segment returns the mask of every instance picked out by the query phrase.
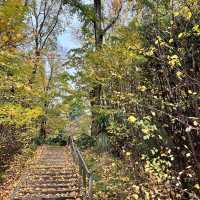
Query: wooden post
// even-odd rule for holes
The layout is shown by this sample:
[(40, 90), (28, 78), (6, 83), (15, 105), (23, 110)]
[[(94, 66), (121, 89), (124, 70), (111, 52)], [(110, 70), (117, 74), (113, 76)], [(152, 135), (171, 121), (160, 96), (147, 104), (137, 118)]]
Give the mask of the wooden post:
[(83, 179), (83, 185), (86, 189), (87, 186), (86, 179), (86, 172), (83, 168), (83, 175), (82, 173)]
[(89, 200), (92, 200), (93, 196), (93, 190), (92, 192), (93, 184), (93, 177), (90, 173), (89, 182), (88, 195)]

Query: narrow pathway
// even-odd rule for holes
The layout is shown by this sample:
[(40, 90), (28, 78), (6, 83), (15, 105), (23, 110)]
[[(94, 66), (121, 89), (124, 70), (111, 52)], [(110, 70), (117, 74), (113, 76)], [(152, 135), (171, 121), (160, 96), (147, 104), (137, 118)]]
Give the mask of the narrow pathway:
[(53, 146), (49, 146), (45, 145), (40, 148), (34, 160), (21, 177), (20, 180), (11, 196), (11, 200), (81, 200), (80, 189), (80, 180), (75, 166), (72, 159), (71, 155), (70, 150), (65, 147)]

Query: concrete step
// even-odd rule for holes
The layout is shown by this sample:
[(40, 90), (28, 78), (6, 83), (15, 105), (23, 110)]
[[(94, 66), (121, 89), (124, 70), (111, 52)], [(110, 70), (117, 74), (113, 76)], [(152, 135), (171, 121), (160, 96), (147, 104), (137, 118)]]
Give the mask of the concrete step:
[[(79, 187), (79, 183), (74, 181), (73, 182), (69, 181), (70, 182), (60, 183), (56, 182), (52, 183), (53, 182), (48, 183), (44, 182), (46, 183), (42, 183), (38, 184), (37, 182), (37, 184), (33, 183), (31, 183), (33, 184), (29, 183), (29, 187), (36, 188), (64, 188)], [(23, 187), (25, 187), (24, 185)]]
[(27, 183), (32, 184), (37, 184), (35, 183), (40, 184), (68, 184), (73, 182), (74, 184), (79, 183), (79, 180), (76, 178), (72, 179), (68, 179), (60, 180), (38, 180), (36, 181), (32, 180), (28, 180)]
[(61, 196), (49, 195), (26, 195), (22, 197), (17, 197), (12, 200), (82, 200), (82, 198), (80, 197), (73, 197), (65, 195)]
[(74, 172), (70, 171), (61, 172), (57, 171), (54, 172), (50, 171), (40, 171), (36, 172), (30, 172), (26, 175), (41, 176), (70, 176), (74, 174)]
[(71, 193), (76, 194), (80, 191), (79, 190), (78, 188), (72, 188), (68, 189), (64, 188), (38, 188), (30, 187), (26, 187), (24, 188), (20, 188), (19, 193), (24, 195), (29, 194), (33, 195), (35, 194), (39, 194), (43, 195), (44, 194), (73, 194)]
[(45, 145), (40, 152), (39, 156), (35, 159), (23, 175), (22, 177), (25, 177), (24, 181), (20, 182), (15, 193), (13, 200), (62, 200), (66, 199), (77, 200), (82, 200), (80, 189), (80, 178), (74, 165), (70, 152), (66, 152), (66, 148), (62, 147), (53, 147)]

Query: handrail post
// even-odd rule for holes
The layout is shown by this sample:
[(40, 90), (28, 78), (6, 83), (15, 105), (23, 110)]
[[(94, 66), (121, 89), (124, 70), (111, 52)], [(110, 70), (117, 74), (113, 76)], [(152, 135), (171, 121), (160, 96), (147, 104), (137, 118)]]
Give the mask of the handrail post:
[(88, 196), (89, 200), (92, 200), (92, 196), (93, 192), (92, 190), (93, 186), (92, 188), (93, 184), (93, 177), (90, 173), (89, 181), (89, 185), (88, 188), (89, 186), (88, 191)]
[(83, 185), (86, 189), (87, 186), (86, 179), (86, 173), (83, 169), (82, 173), (84, 174), (82, 174), (83, 180)]

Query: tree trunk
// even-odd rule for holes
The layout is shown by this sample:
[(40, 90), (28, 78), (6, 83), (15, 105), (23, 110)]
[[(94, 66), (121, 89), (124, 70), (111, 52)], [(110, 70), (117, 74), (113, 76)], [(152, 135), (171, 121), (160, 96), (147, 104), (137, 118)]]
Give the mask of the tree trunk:
[(45, 139), (47, 135), (46, 128), (46, 122), (47, 124), (46, 120), (45, 115), (41, 122), (40, 127), (40, 136)]
[(101, 0), (94, 0), (95, 17), (94, 27), (95, 35), (95, 40), (96, 48), (101, 47), (101, 46), (103, 42), (103, 37), (102, 22), (102, 15)]
[(45, 139), (47, 135), (46, 124), (47, 126), (47, 109), (48, 105), (46, 101), (44, 104), (44, 111), (45, 111), (44, 115), (41, 120), (40, 125), (40, 136)]
[(101, 131), (100, 127), (102, 127), (99, 124), (97, 119), (98, 115), (98, 110), (97, 110), (99, 107), (101, 103), (100, 101), (101, 89), (101, 85), (99, 84), (98, 86), (94, 87), (90, 94), (90, 98), (91, 98), (90, 102), (92, 109), (92, 120), (91, 129), (91, 133), (93, 136), (97, 136), (97, 135), (102, 132)]
[[(91, 130), (91, 134), (95, 136), (99, 134), (101, 132), (100, 127), (97, 121), (98, 111), (96, 110), (100, 105), (101, 85), (99, 84), (95, 86), (94, 86), (90, 94), (90, 102), (92, 109), (92, 119)], [(101, 0), (94, 0), (95, 19), (94, 23), (95, 39), (95, 43), (96, 49), (101, 48), (103, 42), (102, 23), (102, 15)]]

